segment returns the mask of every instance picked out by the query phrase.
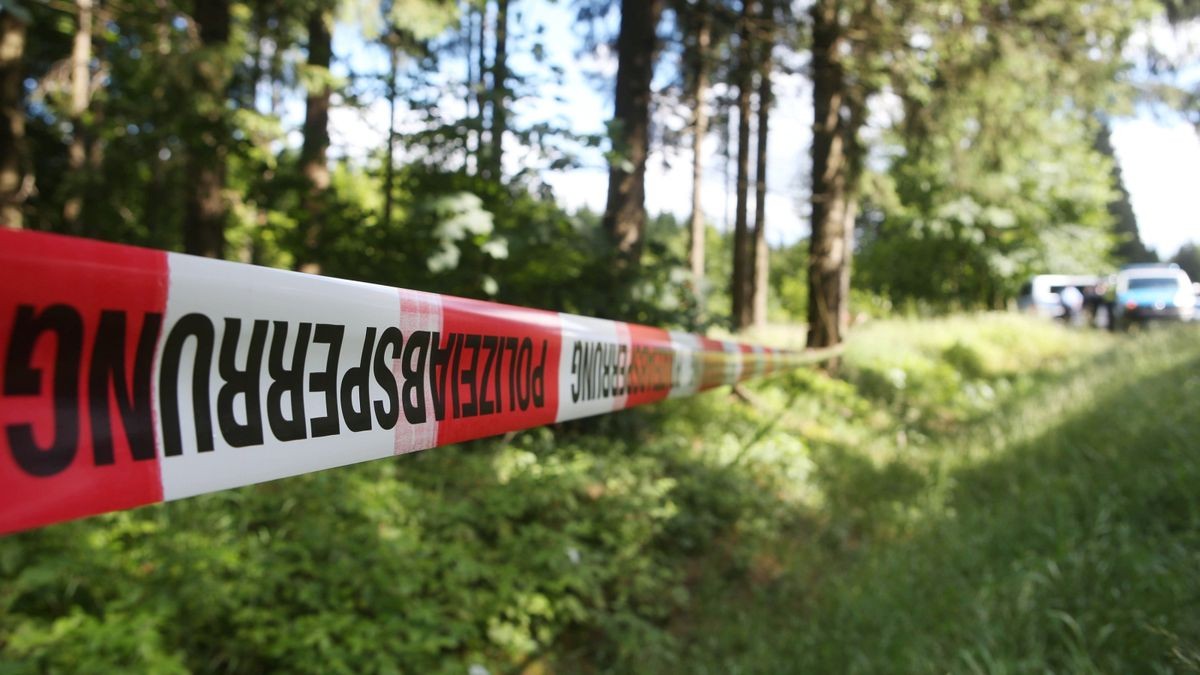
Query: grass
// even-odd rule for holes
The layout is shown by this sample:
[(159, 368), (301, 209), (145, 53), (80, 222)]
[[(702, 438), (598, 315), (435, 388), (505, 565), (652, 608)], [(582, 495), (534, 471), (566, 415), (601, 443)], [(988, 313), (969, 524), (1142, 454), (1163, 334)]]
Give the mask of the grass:
[[(1197, 402), (1200, 398), (1200, 331), (1186, 326), (1125, 336), (1074, 330), (1010, 315), (983, 315), (922, 322), (878, 321), (854, 332), (838, 378), (808, 368), (749, 384), (735, 397), (725, 390), (518, 434), (43, 528), (0, 539), (0, 673), (81, 672), (345, 672), (488, 673), (1181, 672), (1200, 668), (1200, 512)], [(800, 337), (778, 326), (777, 344)]]
[[(1200, 669), (1200, 445), (1200, 332), (1187, 326), (1124, 337), (1070, 330), (1009, 316), (980, 316), (919, 323), (883, 322), (864, 328), (849, 343), (844, 382), (803, 375), (789, 382), (806, 393), (783, 403), (768, 383), (757, 393), (783, 408), (773, 431), (749, 454), (762, 472), (789, 472), (776, 486), (776, 510), (763, 522), (743, 524), (754, 536), (736, 538), (708, 557), (691, 584), (692, 600), (671, 626), (676, 649), (631, 653), (615, 671), (721, 673), (894, 672), (1195, 672)], [(785, 448), (789, 437), (803, 439), (800, 447)]]

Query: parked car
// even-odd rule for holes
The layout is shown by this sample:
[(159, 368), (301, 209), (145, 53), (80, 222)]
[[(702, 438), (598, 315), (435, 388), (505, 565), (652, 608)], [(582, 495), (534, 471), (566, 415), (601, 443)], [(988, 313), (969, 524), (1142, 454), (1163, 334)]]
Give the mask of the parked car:
[(1018, 308), (1021, 312), (1033, 314), (1046, 318), (1058, 318), (1064, 315), (1064, 307), (1059, 293), (1068, 286), (1076, 287), (1086, 297), (1089, 293), (1089, 289), (1093, 288), (1102, 280), (1098, 276), (1086, 275), (1042, 274), (1034, 276), (1021, 287), (1017, 300)]
[(1191, 321), (1197, 313), (1197, 294), (1186, 272), (1174, 265), (1164, 266), (1140, 266), (1123, 268), (1117, 275), (1111, 304), (1114, 326), (1118, 328), (1128, 328), (1131, 324), (1153, 321)]

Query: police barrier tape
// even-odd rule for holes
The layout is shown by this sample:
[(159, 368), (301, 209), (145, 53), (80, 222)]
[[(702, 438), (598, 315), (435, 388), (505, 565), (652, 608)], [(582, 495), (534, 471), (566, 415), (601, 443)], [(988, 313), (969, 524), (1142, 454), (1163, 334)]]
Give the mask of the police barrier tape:
[(711, 339), (679, 332), (47, 234), (0, 230), (0, 354), (4, 355), (0, 404), (0, 534), (85, 516), (226, 489), (612, 411), (696, 392), (812, 362), (810, 355)]

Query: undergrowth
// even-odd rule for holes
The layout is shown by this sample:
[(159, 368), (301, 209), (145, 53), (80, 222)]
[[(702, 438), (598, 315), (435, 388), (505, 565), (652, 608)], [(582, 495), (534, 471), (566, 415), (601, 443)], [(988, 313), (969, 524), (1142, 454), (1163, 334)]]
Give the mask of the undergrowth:
[(1006, 316), (984, 316), (930, 324), (881, 323), (861, 332), (851, 341), (844, 370), (857, 395), (873, 402), (874, 414), (850, 413), (862, 435), (832, 433), (828, 448), (812, 447), (812, 501), (796, 506), (755, 555), (772, 557), (770, 576), (707, 574), (697, 581), (690, 618), (676, 624), (679, 651), (640, 653), (613, 671), (723, 673), (845, 672), (912, 673), (959, 672), (1194, 672), (1200, 668), (1200, 585), (1200, 499), (1194, 489), (1200, 477), (1200, 421), (1194, 413), (1200, 394), (1200, 337), (1194, 328), (1180, 327), (1131, 337), (1071, 332)]
[(1196, 401), (1200, 393), (1200, 342), (1188, 327), (1125, 337), (1062, 328), (1013, 316), (985, 315), (923, 322), (880, 321), (858, 329), (836, 377), (806, 369), (747, 385), (608, 416), (51, 527), (0, 540), (0, 672), (84, 671), (525, 673), (571, 672), (842, 672), (1173, 671), (1200, 664), (1199, 516)]

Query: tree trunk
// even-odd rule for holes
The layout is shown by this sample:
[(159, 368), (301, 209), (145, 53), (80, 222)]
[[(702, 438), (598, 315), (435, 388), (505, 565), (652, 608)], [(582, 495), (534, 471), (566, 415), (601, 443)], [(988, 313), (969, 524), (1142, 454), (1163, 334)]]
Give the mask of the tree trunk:
[(646, 220), (645, 203), (645, 171), (649, 147), (651, 84), (657, 41), (656, 29), (663, 8), (663, 0), (623, 0), (617, 49), (619, 62), (616, 80), (613, 128), (613, 142), (615, 158), (611, 163), (607, 201), (603, 222), (604, 227), (617, 250), (618, 266), (637, 265), (640, 259)]
[[(767, 319), (768, 300), (769, 254), (765, 233), (766, 213), (769, 120), (772, 97), (771, 71), (772, 67), (771, 40), (766, 40), (759, 65), (759, 76), (757, 122), (757, 147), (755, 180), (756, 194), (753, 261), (752, 324), (757, 327), (765, 326)], [(765, 9), (763, 14), (770, 18)]]
[(23, 60), (27, 26), (24, 21), (8, 10), (0, 13), (0, 228), (20, 229), (24, 226), (22, 205), (32, 188), (33, 174), (29, 169), (25, 147), (25, 113), (23, 103)]
[(739, 42), (735, 75), (736, 80), (738, 120), (736, 172), (736, 195), (732, 271), (733, 276), (731, 292), (733, 328), (738, 331), (748, 328), (752, 323), (753, 285), (753, 242), (748, 224), (749, 190), (750, 121), (751, 114), (753, 41), (751, 34), (750, 20), (753, 10), (753, 3), (748, 0), (744, 3), (738, 34)]
[(708, 128), (708, 118), (707, 99), (709, 87), (709, 52), (711, 40), (711, 15), (705, 5), (696, 9), (699, 14), (696, 34), (694, 71), (693, 112), (692, 128), (693, 132), (693, 184), (689, 258), (694, 290), (698, 303), (702, 300), (705, 280), (705, 254), (706, 232), (702, 207), (703, 175), (703, 147)]
[(307, 64), (314, 81), (306, 97), (306, 114), (303, 126), (303, 142), (300, 157), (300, 169), (305, 182), (305, 191), (303, 199), (305, 221), (301, 225), (303, 235), (301, 256), (298, 262), (298, 270), (316, 275), (321, 272), (320, 257), (322, 241), (322, 228), (327, 215), (327, 201), (331, 178), (327, 160), (327, 152), (329, 144), (328, 124), (331, 95), (329, 72), (332, 55), (331, 43), (332, 15), (328, 7), (320, 6), (310, 14), (308, 24), (308, 51)]
[(811, 234), (809, 270), (808, 345), (815, 348), (832, 346), (842, 342), (848, 317), (848, 293), (856, 194), (859, 170), (857, 132), (862, 123), (864, 106), (860, 98), (856, 99), (847, 79), (843, 62), (846, 40), (843, 28), (838, 22), (836, 1), (820, 0), (812, 9), (812, 69), (814, 116), (814, 132), (812, 144)]
[(487, 165), (485, 176), (498, 180), (502, 175), (503, 138), (507, 127), (507, 83), (508, 79), (507, 56), (507, 41), (509, 0), (497, 0), (497, 7), (495, 41), (491, 71), (491, 91), (489, 97), (491, 102), (490, 145), (487, 154)]
[(194, 84), (197, 96), (210, 98), (202, 108), (210, 111), (197, 120), (196, 137), (192, 144), (188, 158), (190, 186), (186, 202), (184, 229), (184, 245), (186, 253), (222, 259), (225, 253), (224, 233), (227, 209), (223, 194), (226, 178), (226, 131), (222, 112), (226, 95), (226, 70), (221, 61), (220, 51), (228, 42), (230, 30), (230, 9), (228, 0), (195, 0), (192, 17), (197, 25), (201, 48), (210, 55), (197, 61)]
[(71, 57), (71, 77), (69, 115), (71, 126), (71, 139), (68, 149), (68, 164), (70, 179), (68, 195), (63, 207), (63, 219), (66, 230), (73, 234), (82, 234), (80, 219), (83, 205), (83, 186), (87, 161), (87, 142), (84, 117), (89, 103), (91, 83), (90, 63), (92, 55), (93, 9), (92, 0), (76, 0), (78, 16), (76, 31), (74, 35)]

